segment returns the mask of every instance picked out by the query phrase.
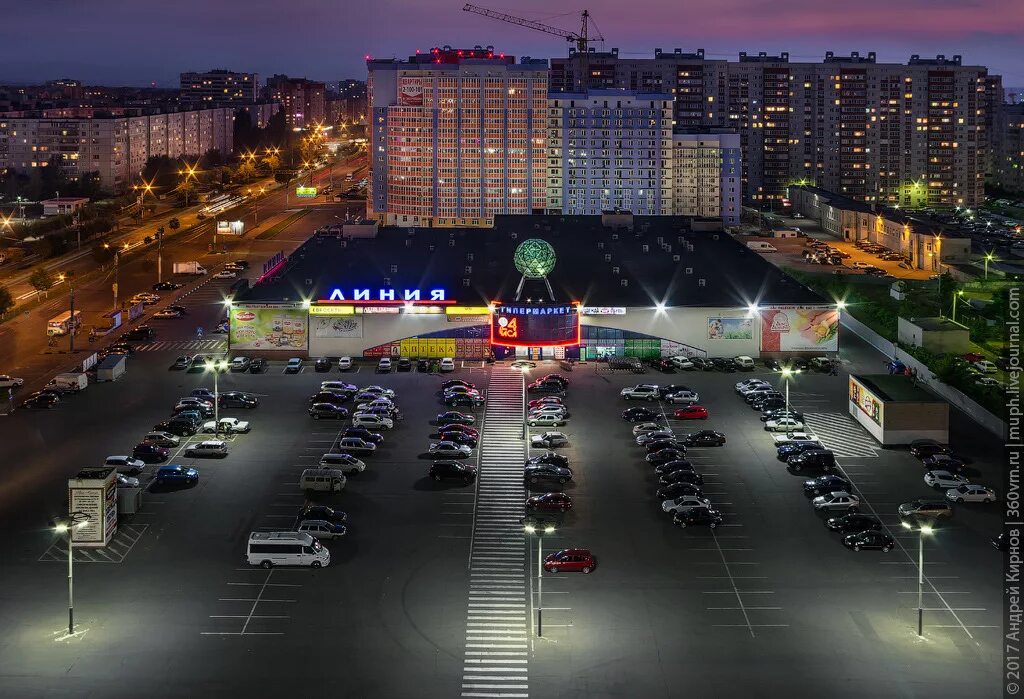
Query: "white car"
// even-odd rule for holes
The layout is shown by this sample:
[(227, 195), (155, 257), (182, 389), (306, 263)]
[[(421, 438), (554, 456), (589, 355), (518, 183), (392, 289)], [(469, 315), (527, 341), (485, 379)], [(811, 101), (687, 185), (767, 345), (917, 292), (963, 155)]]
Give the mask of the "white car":
[(954, 489), (962, 485), (969, 483), (968, 479), (960, 475), (943, 470), (933, 470), (925, 473), (924, 478), (924, 482), (931, 487), (944, 490)]
[(773, 435), (773, 440), (776, 447), (791, 443), (807, 441), (820, 442), (819, 438), (812, 433), (801, 431), (794, 431), (786, 434), (777, 434)]
[(736, 383), (735, 386), (736, 391), (739, 392), (740, 390), (749, 386), (760, 385), (764, 385), (766, 386), (771, 385), (766, 380), (757, 378), (750, 378)]
[(387, 389), (377, 385), (370, 385), (361, 389), (361, 392), (368, 393), (373, 393), (390, 399), (395, 397), (395, 393), (392, 389)]
[(117, 487), (127, 487), (136, 488), (140, 487), (140, 482), (138, 478), (123, 475), (119, 473), (116, 475)]
[(381, 397), (370, 401), (357, 404), (356, 409), (357, 412), (366, 412), (371, 411), (376, 408), (382, 408), (390, 410), (396, 407), (390, 399)]
[(979, 386), (988, 387), (1001, 388), (1005, 387), (1003, 383), (997, 380), (987, 376), (983, 376), (976, 379), (974, 383)]
[(699, 402), (699, 394), (693, 391), (679, 391), (666, 397), (666, 401), (675, 404), (681, 403), (690, 404)]
[(108, 456), (104, 462), (104, 466), (113, 467), (120, 473), (136, 476), (144, 470), (146, 464), (142, 461), (128, 456), (117, 455), (119, 456)]
[(549, 415), (555, 415), (563, 417), (568, 417), (568, 410), (564, 405), (550, 404), (539, 406), (530, 410), (529, 412), (529, 416)]
[(166, 319), (174, 319), (179, 318), (183, 315), (179, 311), (170, 309), (161, 310), (154, 314), (153, 318)]
[(392, 362), (390, 358), (386, 357), (379, 358), (378, 364), (376, 368), (376, 373), (389, 373), (392, 369)]
[(854, 511), (859, 509), (860, 501), (859, 497), (844, 491), (837, 491), (816, 497), (812, 501), (815, 510), (844, 511)]
[(347, 529), (344, 525), (338, 524), (333, 524), (325, 520), (304, 520), (296, 527), (298, 532), (308, 533), (317, 539), (331, 539), (343, 537), (347, 533)]
[(660, 399), (659, 387), (657, 385), (643, 384), (624, 388), (620, 391), (620, 396), (627, 400), (645, 400), (652, 401)]
[(661, 428), (650, 432), (642, 433), (636, 436), (635, 441), (638, 446), (644, 446), (649, 442), (661, 439), (671, 439), (675, 437), (673, 430)]
[(7, 375), (0, 375), (0, 388), (10, 388), (21, 387), (24, 383), (24, 378), (18, 378)]
[(549, 413), (545, 414), (531, 415), (527, 420), (529, 426), (534, 427), (555, 427), (565, 425), (566, 421), (565, 417)]
[(394, 423), (392, 419), (387, 417), (374, 414), (360, 413), (355, 413), (352, 418), (352, 422), (354, 426), (361, 426), (370, 429), (385, 430), (389, 430), (394, 427)]
[(228, 452), (227, 444), (221, 440), (208, 440), (193, 444), (187, 447), (185, 452), (185, 456), (214, 457), (227, 456)]
[(439, 369), (441, 373), (453, 372), (455, 369), (454, 359), (447, 357), (440, 359)]
[(797, 419), (790, 417), (785, 417), (775, 420), (769, 420), (765, 422), (764, 429), (771, 432), (786, 432), (804, 430), (804, 423)]
[(544, 448), (548, 449), (554, 447), (567, 446), (569, 442), (565, 434), (557, 431), (547, 431), (539, 435), (533, 435), (531, 438), (531, 446), (534, 448)]
[(690, 495), (685, 495), (670, 499), (662, 502), (662, 510), (667, 513), (674, 513), (698, 507), (706, 507), (710, 508), (710, 499)]
[(861, 261), (854, 261), (851, 266), (856, 269), (861, 269), (866, 268), (871, 266), (869, 263)]
[(152, 443), (158, 446), (170, 448), (178, 446), (181, 438), (168, 432), (158, 431), (146, 433), (143, 437), (143, 441)]
[(151, 305), (160, 301), (160, 296), (149, 292), (145, 292), (134, 295), (128, 302), (133, 305), (141, 302), (145, 305)]
[(351, 357), (345, 356), (339, 358), (338, 363), (338, 367), (339, 371), (346, 371), (351, 370), (353, 366), (353, 362)]
[(632, 429), (633, 434), (636, 436), (652, 432), (665, 430), (665, 426), (662, 424), (654, 422), (643, 422), (635, 425)]
[(737, 391), (740, 395), (745, 396), (753, 392), (768, 390), (773, 390), (774, 387), (769, 383), (765, 381), (760, 381), (755, 383), (747, 384), (741, 387), (737, 387)]
[(947, 499), (957, 503), (972, 502), (978, 502), (989, 503), (998, 500), (997, 495), (993, 489), (977, 484), (964, 483), (955, 488), (947, 490), (946, 495)]
[(205, 433), (213, 433), (217, 432), (229, 434), (234, 433), (247, 433), (251, 430), (249, 422), (232, 417), (225, 417), (219, 419), (219, 429), (217, 429), (217, 422), (211, 420), (204, 423), (202, 430)]
[(190, 410), (209, 411), (213, 409), (212, 402), (207, 401), (195, 398), (182, 398), (174, 407), (173, 412), (177, 413), (184, 410)]
[(440, 455), (454, 457), (469, 457), (472, 451), (468, 445), (457, 444), (449, 441), (443, 441), (439, 442), (431, 443), (428, 449), (428, 453), (434, 455)]
[(691, 360), (683, 355), (677, 355), (670, 359), (671, 364), (676, 368), (682, 370), (689, 370), (695, 368)]
[(222, 269), (215, 274), (213, 278), (222, 279), (233, 279), (237, 278), (237, 272), (229, 269)]
[(972, 366), (981, 373), (987, 374), (996, 373), (998, 369), (996, 365), (990, 361), (986, 360), (982, 360), (975, 362)]

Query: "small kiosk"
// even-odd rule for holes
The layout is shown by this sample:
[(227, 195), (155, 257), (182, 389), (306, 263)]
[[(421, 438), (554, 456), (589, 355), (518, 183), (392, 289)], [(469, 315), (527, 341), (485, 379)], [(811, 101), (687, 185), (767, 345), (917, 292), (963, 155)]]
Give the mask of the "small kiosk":
[(72, 528), (72, 545), (76, 547), (86, 547), (101, 548), (106, 546), (115, 534), (117, 529), (118, 503), (116, 469), (112, 467), (83, 468), (76, 476), (68, 481), (68, 491), (69, 512), (80, 513), (88, 516), (88, 521), (84, 526)]
[(862, 426), (884, 446), (905, 445), (916, 439), (933, 439), (942, 443), (948, 443), (948, 404), (943, 399), (917, 385), (910, 376), (881, 374), (875, 375), (851, 375), (849, 379), (849, 412)]

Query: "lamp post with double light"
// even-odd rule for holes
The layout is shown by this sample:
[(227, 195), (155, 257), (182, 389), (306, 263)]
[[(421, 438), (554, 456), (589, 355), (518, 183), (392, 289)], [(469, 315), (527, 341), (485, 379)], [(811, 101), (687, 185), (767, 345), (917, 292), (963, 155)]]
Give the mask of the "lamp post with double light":
[(59, 534), (66, 534), (68, 541), (68, 635), (74, 635), (73, 575), (73, 531), (89, 524), (89, 517), (86, 513), (76, 511), (69, 514), (64, 518), (55, 522), (53, 526), (55, 532)]
[(537, 594), (537, 636), (542, 638), (542, 612), (543, 608), (542, 597), (542, 577), (543, 567), (542, 544), (542, 538), (545, 534), (549, 535), (555, 533), (555, 527), (551, 525), (540, 526), (526, 525), (524, 529), (527, 534), (536, 534), (537, 544), (537, 581), (538, 585)]
[(220, 372), (228, 369), (228, 364), (226, 360), (223, 359), (219, 360), (207, 360), (204, 367), (207, 372), (212, 372), (214, 381), (214, 439), (218, 438), (219, 434), (219, 400), (218, 377)]
[(911, 523), (905, 521), (901, 523), (904, 528), (911, 531), (917, 531), (919, 535), (918, 580), (918, 603), (917, 607), (918, 613), (917, 633), (919, 637), (923, 635), (923, 572), (924, 560), (923, 547), (924, 537), (932, 534), (934, 529), (930, 526), (921, 524), (915, 528)]

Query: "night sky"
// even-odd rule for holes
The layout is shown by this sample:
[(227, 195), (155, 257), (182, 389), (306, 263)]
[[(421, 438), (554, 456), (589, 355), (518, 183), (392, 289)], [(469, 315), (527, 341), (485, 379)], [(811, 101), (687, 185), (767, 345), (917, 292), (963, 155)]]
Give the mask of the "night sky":
[[(279, 73), (331, 81), (348, 77), (365, 78), (364, 55), (400, 58), (435, 45), (494, 45), (497, 50), (519, 56), (549, 57), (565, 55), (566, 45), (562, 39), (462, 12), (462, 0), (5, 0), (0, 33), (0, 81), (35, 82), (58, 77), (77, 78), (91, 84), (177, 86), (179, 71), (218, 68), (256, 72), (263, 76)], [(904, 63), (914, 52), (923, 56), (963, 54), (965, 63), (986, 65), (1004, 78), (1004, 86), (1024, 86), (1024, 0), (631, 0), (521, 0), (517, 3), (477, 0), (483, 6), (566, 28), (578, 28), (578, 10), (588, 6), (606, 40), (603, 48), (618, 47), (622, 56), (652, 56), (654, 48), (706, 49), (709, 57), (734, 59), (739, 51), (790, 51), (791, 60), (820, 60), (825, 52), (876, 51), (879, 59)]]

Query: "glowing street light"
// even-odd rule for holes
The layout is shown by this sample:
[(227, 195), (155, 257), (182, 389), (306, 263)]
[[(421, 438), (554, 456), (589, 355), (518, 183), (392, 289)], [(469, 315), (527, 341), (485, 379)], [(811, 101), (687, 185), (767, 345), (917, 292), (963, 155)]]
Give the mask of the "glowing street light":
[(994, 253), (990, 252), (984, 255), (984, 280), (987, 281), (988, 279), (988, 266), (990, 262), (995, 261)]
[[(916, 530), (919, 535), (918, 579), (918, 616), (917, 633), (920, 638), (923, 634), (923, 568), (924, 564), (923, 547), (924, 537), (933, 534), (933, 527), (926, 525), (920, 525)], [(914, 526), (905, 521), (901, 523), (904, 528), (911, 531), (915, 531)]]
[[(218, 361), (209, 360), (205, 362), (204, 367), (205, 371), (213, 373), (214, 383), (214, 438), (216, 439), (219, 435), (219, 401), (218, 378), (220, 372), (228, 369), (228, 362), (222, 359)], [(230, 299), (226, 303), (230, 306)]]
[(82, 512), (77, 511), (68, 514), (66, 518), (54, 522), (53, 529), (57, 534), (67, 534), (68, 544), (68, 632), (69, 636), (74, 634), (73, 575), (73, 531), (89, 524), (89, 516)]
[(542, 539), (543, 535), (549, 535), (555, 533), (555, 527), (549, 524), (542, 527), (528, 524), (524, 527), (525, 533), (536, 535), (537, 541), (537, 578), (538, 588), (537, 593), (538, 597), (537, 602), (537, 636), (542, 638), (542, 612), (543, 608), (542, 599), (542, 576), (543, 568), (542, 545)]

